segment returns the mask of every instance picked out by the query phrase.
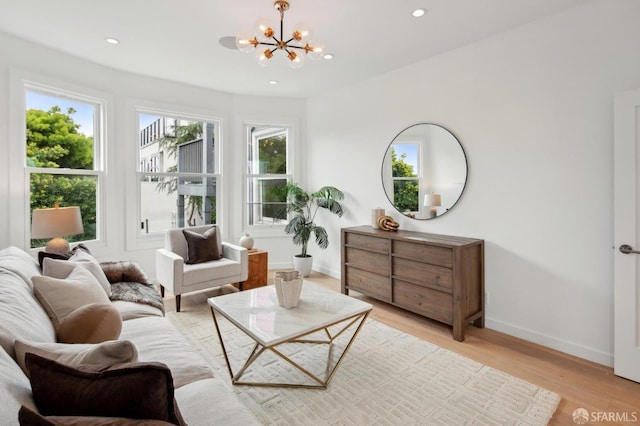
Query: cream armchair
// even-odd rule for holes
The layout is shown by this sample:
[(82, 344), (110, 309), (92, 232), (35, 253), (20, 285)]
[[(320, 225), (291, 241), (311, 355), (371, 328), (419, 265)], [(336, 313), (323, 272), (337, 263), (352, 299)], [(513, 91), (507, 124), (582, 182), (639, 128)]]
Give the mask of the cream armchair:
[[(222, 256), (219, 260), (213, 260), (201, 263), (191, 264), (186, 263), (190, 251), (182, 228), (168, 230), (165, 237), (165, 248), (156, 250), (156, 279), (160, 283), (163, 295), (165, 287), (175, 295), (177, 313), (180, 311), (181, 294), (213, 288), (232, 283), (242, 283), (248, 279), (248, 253), (246, 248), (220, 241), (221, 237), (218, 227), (215, 233), (219, 250)], [(184, 228), (195, 233), (203, 234), (216, 225), (205, 225), (201, 226)]]

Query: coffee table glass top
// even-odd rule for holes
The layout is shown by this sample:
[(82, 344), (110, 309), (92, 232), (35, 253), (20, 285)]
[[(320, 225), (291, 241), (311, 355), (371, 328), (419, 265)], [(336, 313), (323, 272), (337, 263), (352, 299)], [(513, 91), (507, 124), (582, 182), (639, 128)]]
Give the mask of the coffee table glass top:
[(271, 285), (250, 290), (209, 298), (208, 302), (211, 307), (253, 338), (263, 346), (268, 347), (287, 341), (304, 334), (368, 311), (372, 309), (372, 305), (362, 301), (325, 288), (304, 280), (298, 306), (291, 309), (280, 307), (278, 303), (275, 286)]

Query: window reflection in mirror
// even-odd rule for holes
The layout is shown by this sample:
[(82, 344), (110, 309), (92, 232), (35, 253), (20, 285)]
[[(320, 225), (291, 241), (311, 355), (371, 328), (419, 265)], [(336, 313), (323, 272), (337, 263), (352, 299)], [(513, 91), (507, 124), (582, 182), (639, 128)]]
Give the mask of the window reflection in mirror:
[(456, 204), (464, 189), (467, 177), (467, 162), (463, 148), (454, 135), (443, 127), (433, 124), (415, 124), (401, 131), (390, 144), (383, 159), (382, 172), (383, 187), (389, 200), (398, 211), (407, 216), (418, 219), (430, 219), (443, 215)]

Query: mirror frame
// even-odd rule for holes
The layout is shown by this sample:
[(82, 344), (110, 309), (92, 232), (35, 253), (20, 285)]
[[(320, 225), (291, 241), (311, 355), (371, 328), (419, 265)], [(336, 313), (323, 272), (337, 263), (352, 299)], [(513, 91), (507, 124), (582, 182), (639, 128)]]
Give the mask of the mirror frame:
[[(434, 123), (422, 122), (420, 123), (412, 124), (401, 130), (392, 140), (387, 147), (382, 160), (381, 171), (381, 176), (384, 193), (393, 208), (399, 213), (408, 218), (419, 220), (429, 220), (438, 218), (449, 212), (460, 200), (465, 191), (469, 176), (469, 166), (466, 152), (462, 144), (453, 132), (443, 126)], [(385, 184), (385, 178), (384, 174), (385, 170), (385, 163), (393, 145), (404, 132), (417, 126), (433, 126), (443, 130), (450, 135), (460, 148), (464, 161), (465, 173), (464, 182), (456, 199), (445, 211), (433, 217), (412, 217), (397, 209), (388, 193)], [(423, 194), (421, 190), (419, 194)]]

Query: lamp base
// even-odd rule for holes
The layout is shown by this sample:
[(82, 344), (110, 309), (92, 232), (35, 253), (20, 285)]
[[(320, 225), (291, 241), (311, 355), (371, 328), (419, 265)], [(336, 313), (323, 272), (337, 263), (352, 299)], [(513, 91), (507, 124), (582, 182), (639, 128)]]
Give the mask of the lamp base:
[(429, 218), (435, 218), (437, 215), (437, 208), (433, 206), (429, 208)]
[(60, 237), (55, 237), (48, 242), (45, 247), (45, 252), (51, 253), (62, 254), (66, 254), (70, 252), (70, 246), (68, 242), (64, 239)]

